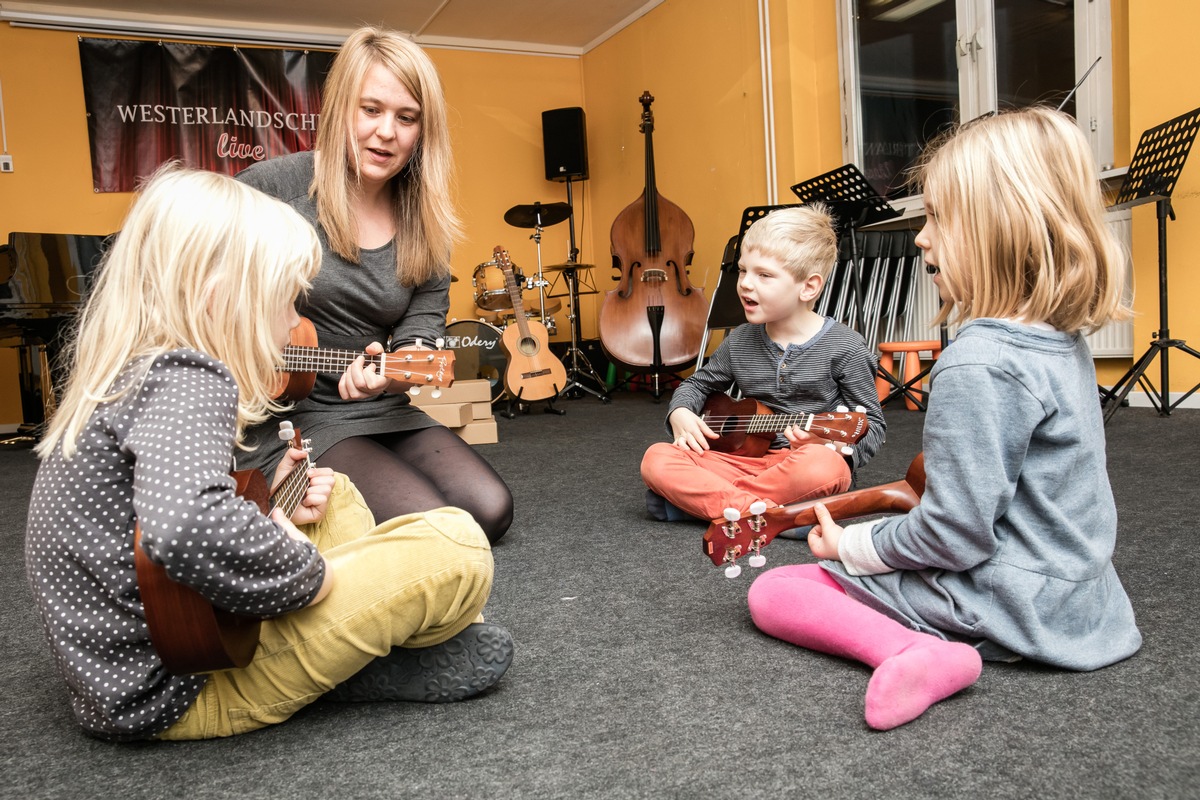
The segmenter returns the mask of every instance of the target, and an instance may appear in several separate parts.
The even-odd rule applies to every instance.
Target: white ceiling
[[[595,46],[660,4],[664,0],[65,0],[8,2],[0,0],[0,21],[96,33],[103,31],[126,34],[201,38],[212,41],[255,41],[336,46],[352,30],[362,24],[374,24],[410,33],[422,44],[577,56]]]

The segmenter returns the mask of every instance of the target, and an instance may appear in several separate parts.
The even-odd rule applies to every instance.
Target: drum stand
[[[579,269],[590,269],[590,265],[576,264],[578,254],[575,238],[571,177],[565,178],[570,212],[568,219],[570,249],[567,263],[554,268],[560,270],[567,285],[568,309],[568,321],[570,326],[571,340],[570,348],[564,356],[563,362],[567,369],[567,383],[560,394],[565,397],[578,398],[584,392],[591,394],[605,403],[611,402],[607,385],[578,346],[582,338],[579,305]],[[580,379],[590,379],[599,389],[583,384]],[[593,293],[595,288],[589,287]]]

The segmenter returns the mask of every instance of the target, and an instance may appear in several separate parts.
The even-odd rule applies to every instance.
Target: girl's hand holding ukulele
[[[806,540],[814,556],[819,559],[839,560],[839,543],[843,528],[834,522],[826,507],[818,502],[813,508],[818,522],[810,531]]]
[[[304,497],[296,508],[289,521],[280,514],[272,516],[295,538],[306,539],[294,526],[317,522],[322,519],[326,511],[335,480],[333,469],[312,467],[308,471],[309,483]],[[277,468],[273,485],[277,486],[297,465],[307,460],[309,454],[299,449],[289,447]]]

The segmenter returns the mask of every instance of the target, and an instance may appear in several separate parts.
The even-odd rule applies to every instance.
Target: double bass
[[[654,99],[647,90],[639,99],[643,109],[640,129],[645,138],[646,186],[641,196],[622,210],[611,226],[610,237],[614,269],[620,274],[617,288],[606,293],[599,315],[599,339],[609,359],[630,371],[660,374],[687,365],[697,359],[709,309],[702,288],[691,286],[687,273],[693,254],[694,226],[682,208],[658,194],[655,178],[652,136],[654,121],[650,107]]]

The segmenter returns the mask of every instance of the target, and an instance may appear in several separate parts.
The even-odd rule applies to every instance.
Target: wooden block
[[[436,421],[450,428],[459,428],[473,421],[473,403],[438,403],[438,404],[421,405],[421,410]]]
[[[479,420],[473,421],[460,428],[454,430],[468,445],[498,443],[498,427],[496,422],[493,418],[488,420]]]
[[[472,403],[473,417],[474,420],[479,420],[494,419],[491,401],[488,402],[478,402]]]
[[[413,404],[422,407],[429,405],[456,403],[468,403],[484,401],[490,402],[491,396],[491,384],[487,379],[458,380],[451,386],[442,389],[440,397],[436,398],[432,397],[432,388],[423,388],[419,395],[412,396]]]

